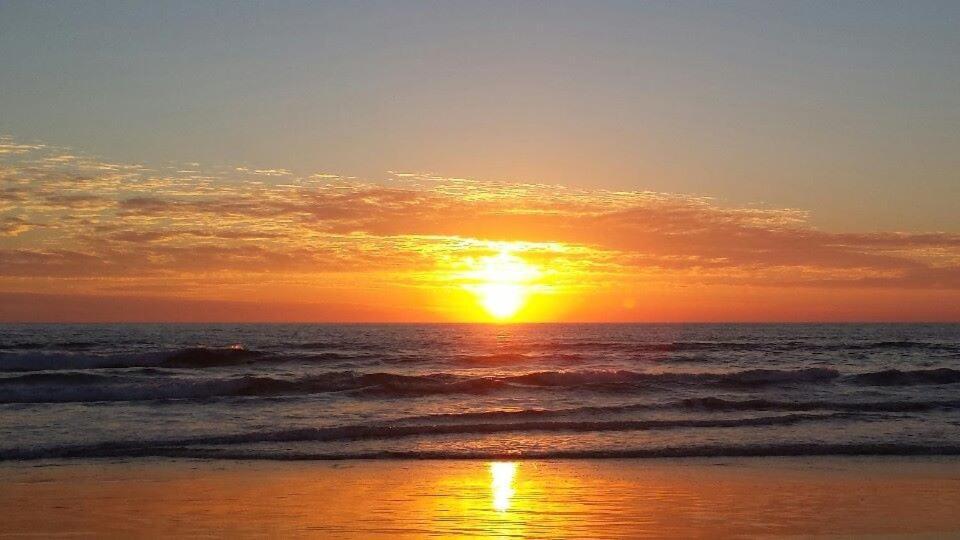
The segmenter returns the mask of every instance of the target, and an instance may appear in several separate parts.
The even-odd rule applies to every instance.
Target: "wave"
[[[341,351],[345,350],[354,351],[378,351],[385,350],[383,345],[375,343],[371,343],[354,340],[344,340],[342,341],[332,340],[330,341],[316,341],[292,343],[289,347],[290,349],[309,350]]]
[[[587,459],[625,459],[780,457],[846,456],[960,456],[960,446],[888,443],[848,444],[797,443],[793,444],[751,445],[708,445],[648,448],[527,451],[522,452],[500,451],[431,451],[427,450],[313,453],[278,453],[251,451],[222,451],[214,449],[145,449],[141,454],[104,456],[105,457],[155,457],[244,460],[274,460],[287,461],[308,460],[321,461],[398,459],[403,460],[454,460],[463,459],[496,460]]]
[[[251,351],[235,346],[227,347],[194,347],[169,351],[155,351],[139,353],[89,354],[70,352],[62,352],[0,353],[0,372],[47,371],[93,369],[109,369],[164,366],[171,367],[206,367],[221,366],[248,362],[264,355],[256,351]]]
[[[530,373],[506,378],[507,381],[531,386],[570,387],[648,383],[657,384],[702,384],[749,387],[782,384],[829,381],[840,376],[837,370],[825,368],[804,368],[795,370],[755,369],[725,373],[698,373],[676,372],[649,373],[624,370],[612,371],[547,371]]]
[[[960,351],[960,344],[952,342],[897,340],[826,342],[796,340],[790,341],[771,341],[749,340],[747,341],[674,341],[654,342],[632,341],[557,341],[523,344],[519,344],[511,348],[512,352],[528,352],[566,350],[583,351],[611,351],[645,353],[698,352],[749,352],[753,351],[768,352],[817,351],[825,352],[885,350],[920,350],[954,352]]]
[[[166,367],[199,368],[237,365],[249,363],[265,356],[263,352],[246,349],[238,345],[217,348],[213,347],[196,347],[179,350],[172,353],[163,360],[162,365]]]
[[[751,370],[729,373],[641,373],[629,371],[548,371],[510,376],[473,377],[444,373],[421,375],[405,375],[390,373],[327,372],[295,378],[250,375],[230,378],[202,378],[173,376],[136,377],[113,374],[100,376],[76,372],[57,375],[48,373],[22,375],[0,379],[0,403],[80,402],[97,401],[130,401],[209,398],[231,396],[268,396],[346,392],[359,396],[395,398],[453,394],[482,394],[510,388],[545,388],[584,389],[605,392],[630,393],[655,385],[701,384],[740,387],[751,387],[828,381],[840,375],[835,371],[819,368],[796,370]],[[81,381],[92,384],[73,384]]]
[[[281,355],[246,348],[236,345],[222,347],[211,347],[201,346],[173,350],[136,353],[88,354],[73,352],[56,352],[40,351],[34,352],[0,353],[0,372],[52,371],[135,368],[140,367],[163,367],[187,369],[201,369],[271,363],[296,362],[319,362],[371,358],[370,353],[358,352],[317,352]]]
[[[867,343],[858,343],[849,345],[845,348],[858,349],[910,349],[943,350],[950,350],[955,351],[959,349],[956,343],[927,342],[902,340],[896,341],[879,341]]]
[[[114,377],[81,371],[72,371],[64,372],[47,372],[31,373],[10,377],[4,377],[0,378],[0,388],[11,385],[52,384],[70,385],[71,384],[101,384],[108,383],[115,379]]]
[[[553,364],[573,364],[582,363],[585,359],[584,355],[568,353],[536,354],[532,352],[503,352],[479,354],[463,354],[455,355],[451,358],[456,363],[475,366],[479,365],[484,366],[523,364],[546,362]]]
[[[825,410],[856,412],[923,412],[935,410],[949,410],[960,409],[960,400],[904,401],[843,402],[822,400],[789,402],[764,399],[730,400],[712,397],[684,399],[673,405],[678,408],[696,410],[723,411],[802,411]]]
[[[276,344],[278,352],[268,352],[235,345],[225,346],[199,346],[165,350],[153,350],[138,352],[100,352],[94,349],[110,346],[107,342],[74,340],[52,343],[16,342],[2,344],[0,355],[0,372],[39,371],[145,367],[172,367],[186,369],[203,369],[265,363],[373,360],[388,363],[402,363],[427,361],[450,362],[456,365],[479,366],[518,365],[548,362],[557,366],[581,364],[591,359],[604,360],[604,353],[617,353],[621,359],[633,357],[636,361],[651,360],[643,355],[655,354],[657,362],[706,362],[725,361],[717,354],[755,351],[771,354],[794,351],[811,352],[846,352],[917,350],[960,353],[960,344],[922,341],[885,341],[838,343],[735,341],[626,342],[610,341],[590,341],[523,343],[472,352],[449,347],[431,347],[407,344],[414,350],[430,351],[419,353],[398,351],[383,344],[343,342],[338,341]]]
[[[945,368],[922,370],[904,370],[894,369],[851,375],[849,379],[860,384],[878,386],[902,386],[948,384],[960,382],[960,370]]]
[[[160,367],[146,373],[114,373],[104,374],[76,371],[30,373],[0,378],[0,403],[127,401],[184,399],[204,399],[225,397],[302,395],[341,392],[357,397],[404,398],[460,394],[483,394],[511,389],[517,390],[528,389],[580,390],[627,395],[651,390],[681,387],[715,387],[736,390],[747,390],[767,387],[826,384],[836,381],[853,385],[882,386],[930,384],[950,384],[960,382],[960,371],[946,368],[908,371],[890,370],[841,376],[837,369],[811,368],[792,370],[757,369],[723,373],[692,373],[678,372],[648,373],[623,370],[613,371],[544,371],[508,376],[471,376],[447,373],[408,375],[387,372],[361,373],[350,371],[325,372],[292,378],[286,377],[248,375],[232,377],[185,377],[175,371],[157,371],[172,364],[161,362]],[[690,407],[717,408],[743,406],[707,397],[691,403]],[[755,400],[746,405],[758,409],[763,406],[774,409],[788,405],[770,401]],[[211,362],[220,362],[223,356],[201,356],[195,366],[207,366]]]
[[[877,413],[922,412],[960,409],[960,400],[847,402],[820,400],[808,401],[780,401],[764,399],[731,400],[714,397],[704,397],[662,402],[637,403],[607,406],[590,406],[555,409],[498,410],[460,413],[440,413],[406,418],[402,421],[460,422],[472,420],[495,421],[511,421],[528,418],[564,418],[586,416],[627,414],[640,411],[665,410],[720,412],[739,412],[762,411],[793,412],[825,411]]]
[[[28,350],[51,349],[63,349],[68,351],[79,350],[86,350],[109,344],[104,342],[82,341],[72,340],[74,341],[44,342],[35,342],[25,341],[8,343],[4,342],[0,342],[0,349],[7,350]]]
[[[548,432],[615,432],[661,430],[688,428],[725,428],[781,426],[849,418],[847,413],[794,414],[731,419],[701,419],[586,421],[563,421],[551,422],[535,421],[508,423],[429,424],[419,425],[387,424],[350,425],[337,427],[292,429],[279,431],[253,432],[214,436],[204,436],[171,440],[137,441],[120,441],[39,449],[13,449],[0,451],[0,459],[26,459],[80,457],[93,457],[107,453],[131,451],[149,448],[203,446],[222,446],[267,443],[328,442],[388,440],[424,436],[428,437],[449,435]]]
[[[296,378],[285,378],[251,375],[226,378],[211,378],[205,379],[175,376],[142,378],[120,375],[101,375],[77,372],[64,373],[35,373],[0,379],[0,403],[43,403],[141,401],[266,396],[298,395],[334,392],[349,392],[356,396],[411,397],[444,394],[473,394],[489,392],[507,386],[504,381],[493,378],[465,378],[447,374],[417,376],[382,373],[329,372]]]
[[[12,450],[0,451],[0,461],[25,461],[47,459],[134,458],[158,457],[163,458],[242,460],[299,461],[381,460],[386,459],[409,460],[442,460],[465,459],[488,460],[598,459],[713,458],[848,456],[960,456],[960,445],[943,444],[875,443],[788,443],[763,445],[702,445],[609,449],[538,450],[524,451],[447,450],[300,452],[291,451],[283,452],[230,448],[200,448],[177,446],[147,446],[143,445],[120,447],[101,446],[82,449]]]

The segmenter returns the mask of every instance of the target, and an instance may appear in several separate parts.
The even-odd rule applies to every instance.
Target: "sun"
[[[507,251],[501,251],[498,255],[481,258],[471,262],[474,269],[464,275],[470,283],[465,287],[477,296],[480,304],[494,319],[503,320],[513,317],[525,304],[532,288],[532,283],[540,274],[539,270],[519,257]]]
[[[508,318],[512,316],[522,307],[525,302],[525,292],[521,286],[513,284],[501,283],[491,283],[477,286],[475,290],[479,297],[482,305],[491,315],[497,318]]]

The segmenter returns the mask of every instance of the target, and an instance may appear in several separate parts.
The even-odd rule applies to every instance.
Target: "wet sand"
[[[220,461],[42,462],[0,465],[0,537],[35,536],[157,537],[184,536],[367,538],[414,538],[431,536],[611,538],[820,536],[827,537],[929,537],[960,536],[960,460],[953,458],[817,458],[786,458],[527,461],[507,462],[453,461],[235,462]]]

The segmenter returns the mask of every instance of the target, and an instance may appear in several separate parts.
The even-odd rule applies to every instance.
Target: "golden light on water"
[[[512,462],[490,462],[492,508],[499,512],[504,512],[510,509],[511,504],[511,500],[515,492],[513,485],[514,479],[516,475],[517,464]]]
[[[466,286],[477,298],[482,307],[495,319],[504,320],[511,318],[525,305],[533,287],[533,283],[540,275],[540,270],[508,251],[504,250],[494,256],[483,257],[472,263],[473,269],[463,276],[471,283]]]

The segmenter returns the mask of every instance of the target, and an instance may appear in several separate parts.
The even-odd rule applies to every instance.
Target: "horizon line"
[[[527,321],[507,322],[485,321],[135,321],[103,320],[105,321],[0,321],[0,325],[102,325],[107,324],[126,325],[147,325],[154,324],[177,325],[315,325],[342,326],[399,326],[432,325],[464,326],[469,325],[498,326],[549,325],[737,325],[960,325],[960,320],[925,320],[921,321],[891,320],[862,321],[854,320],[828,321],[807,320],[799,321],[753,321],[749,320],[711,321],[694,320],[690,321]]]

